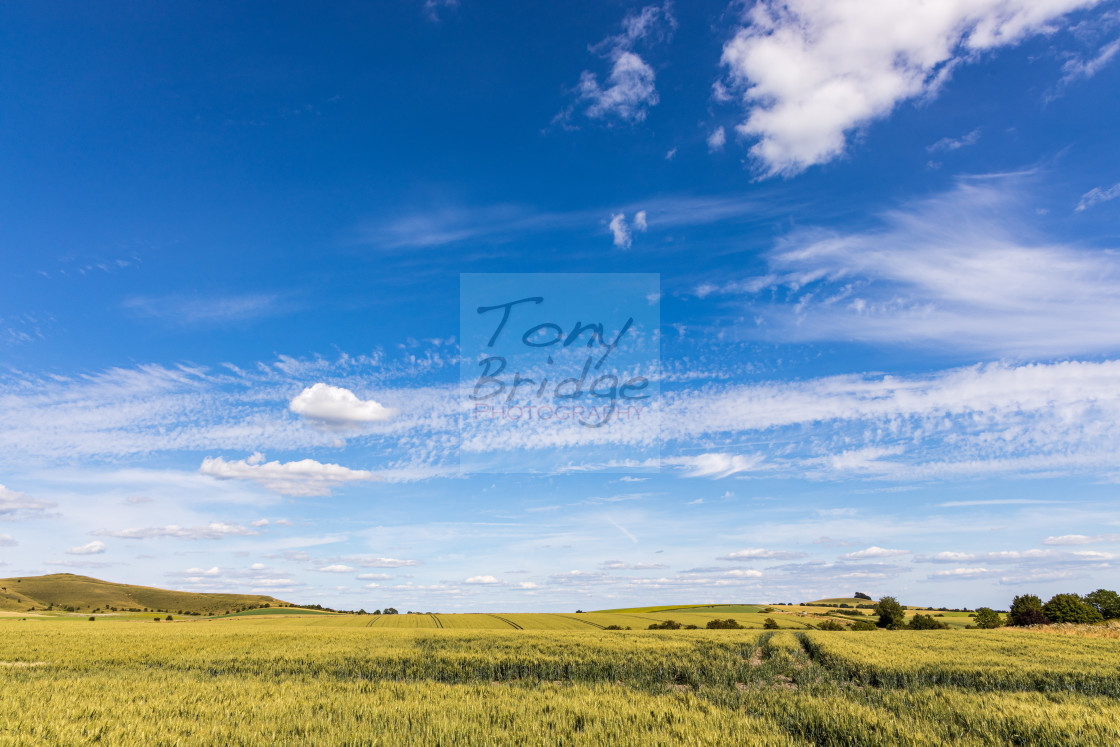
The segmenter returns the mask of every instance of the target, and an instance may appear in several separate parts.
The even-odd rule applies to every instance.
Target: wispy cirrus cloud
[[[286,313],[290,310],[280,295],[268,293],[255,293],[205,297],[173,295],[165,296],[136,296],[126,299],[123,304],[124,308],[142,316],[160,319],[174,326],[209,325],[249,321]]]
[[[726,283],[698,285],[697,295],[723,294],[742,300],[737,312],[758,319],[751,336],[790,342],[844,340],[1025,357],[1108,353],[1120,348],[1120,252],[1086,249],[1031,236],[1026,221],[1024,175],[961,178],[952,190],[883,214],[882,229],[855,233],[807,230],[785,237],[769,255],[769,274]]]
[[[186,527],[177,525],[170,525],[155,527],[134,528],[118,530],[99,529],[92,532],[95,536],[102,536],[126,539],[140,539],[169,538],[189,540],[214,540],[232,536],[252,536],[259,532],[240,525],[226,522],[213,522],[203,526]]]

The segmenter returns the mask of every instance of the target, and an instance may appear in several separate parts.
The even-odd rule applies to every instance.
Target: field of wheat
[[[291,618],[279,617],[187,621],[3,619],[0,630],[0,745],[383,744],[635,745],[664,744],[856,745],[957,744],[1099,745],[1120,743],[1120,651],[1112,640],[1016,631],[858,632],[718,630],[603,630],[573,614],[549,631],[494,626],[487,616],[413,616],[430,627],[380,627],[386,618],[352,616]],[[514,622],[533,616],[500,615]]]

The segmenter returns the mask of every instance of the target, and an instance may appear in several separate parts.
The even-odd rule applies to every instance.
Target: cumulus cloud
[[[641,45],[648,46],[668,39],[677,25],[670,4],[652,5],[624,17],[622,33],[607,38],[591,48],[593,52],[610,60],[610,69],[605,83],[601,83],[596,73],[586,70],[582,73],[576,90],[577,102],[558,116],[558,121],[567,122],[576,107],[582,107],[589,118],[637,122],[645,120],[649,108],[659,103],[655,71],[635,50]]]
[[[215,522],[204,526],[186,527],[175,525],[169,525],[161,527],[133,528],[121,530],[112,530],[102,529],[94,531],[93,535],[130,539],[171,538],[190,540],[210,540],[219,539],[229,536],[249,536],[258,534],[258,532],[240,525],[222,522]]]
[[[85,555],[100,554],[105,552],[107,548],[103,542],[99,541],[93,541],[84,545],[73,547],[67,550],[67,554],[78,555]]]
[[[50,515],[51,509],[55,508],[56,504],[50,501],[28,497],[24,493],[11,490],[0,484],[0,520],[12,520],[40,518]]]
[[[333,573],[347,573],[354,572],[357,568],[342,564],[333,564],[315,569],[320,572]]]
[[[631,248],[633,238],[631,228],[624,213],[612,214],[607,226],[612,234],[614,246],[624,250]],[[645,232],[648,227],[646,211],[642,210],[635,214],[632,226],[634,230]]]
[[[501,583],[498,579],[490,575],[481,575],[479,576],[474,576],[466,579],[463,583],[474,585],[492,585]]]
[[[18,545],[18,543],[11,535],[7,534],[0,534],[0,547],[13,547]]]
[[[292,496],[320,496],[330,494],[332,489],[346,483],[376,479],[374,473],[363,470],[354,470],[331,463],[323,463],[310,459],[284,463],[276,461],[265,462],[263,455],[257,453],[244,460],[228,461],[221,457],[205,457],[199,470],[201,474],[221,479],[252,480],[275,492]]]
[[[724,46],[721,60],[729,75],[723,89],[736,94],[746,110],[746,118],[737,128],[742,135],[758,140],[750,152],[770,174],[793,174],[843,154],[848,132],[890,113],[900,102],[921,96],[934,96],[954,68],[986,51],[1016,43],[1031,35],[1047,32],[1065,13],[1095,5],[1098,0],[975,0],[965,3],[926,2],[919,0],[759,0],[747,10],[746,22]]]
[[[625,214],[621,213],[611,215],[608,228],[612,232],[614,246],[623,250],[631,248],[632,238],[626,220]]]
[[[316,426],[334,429],[341,429],[357,427],[363,424],[388,421],[400,413],[397,409],[386,407],[374,400],[361,400],[350,390],[321,383],[316,383],[292,399],[289,405],[291,412],[301,415]]]

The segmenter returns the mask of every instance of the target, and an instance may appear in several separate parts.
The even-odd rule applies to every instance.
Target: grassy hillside
[[[212,614],[217,614],[266,605],[288,604],[270,596],[235,594],[204,594],[114,583],[72,574],[51,574],[49,575],[0,579],[0,610],[24,612],[34,609],[40,611],[52,608],[57,611],[70,610],[80,612],[89,612],[94,610],[109,611],[114,608],[119,611],[155,611]]]

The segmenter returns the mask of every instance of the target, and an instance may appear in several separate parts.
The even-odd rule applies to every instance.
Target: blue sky
[[[156,5],[6,2],[0,9],[0,259],[0,576],[61,572],[201,591],[251,590],[346,608],[560,610],[658,603],[803,600],[861,592],[941,605],[1007,605],[1013,595],[1114,588],[1120,547],[1116,501],[1120,467],[1120,137],[1120,4],[1082,0],[861,1],[503,4],[470,0],[389,3]],[[654,273],[660,276],[657,423],[622,438],[660,457],[633,469],[558,469],[530,474],[481,474],[459,469],[459,376],[462,273]],[[524,437],[519,453],[545,454],[553,442]]]

